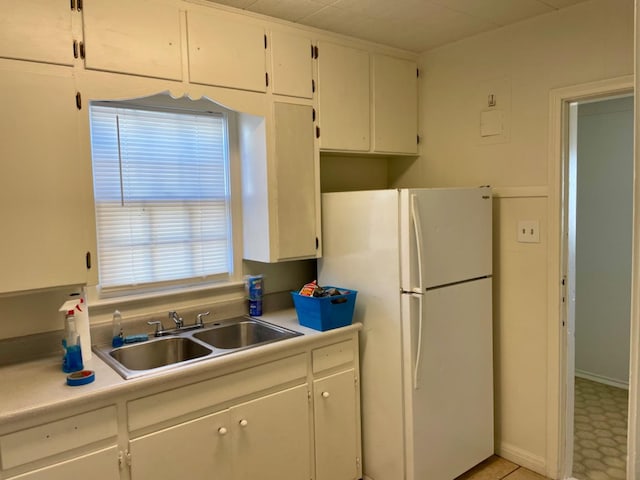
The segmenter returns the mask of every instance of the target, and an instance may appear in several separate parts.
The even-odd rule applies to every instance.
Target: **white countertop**
[[[61,369],[61,356],[57,356],[0,367],[0,426],[35,415],[50,413],[60,408],[78,407],[88,402],[98,401],[136,389],[162,384],[170,380],[190,378],[222,366],[236,365],[282,349],[304,345],[317,339],[318,334],[328,338],[361,328],[361,324],[354,324],[349,326],[323,332],[304,327],[299,325],[294,308],[263,315],[260,319],[303,333],[303,335],[282,341],[213,358],[156,374],[125,380],[114,370],[94,354],[83,368],[95,371],[95,381],[86,385],[71,387],[66,384],[66,375]]]

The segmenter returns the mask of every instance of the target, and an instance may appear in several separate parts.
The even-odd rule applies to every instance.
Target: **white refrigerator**
[[[328,193],[322,195],[323,256],[318,265],[319,283],[358,290],[354,319],[364,325],[361,334],[361,381],[363,468],[364,478],[374,480],[452,480],[494,453],[492,315],[492,204],[490,187],[473,188],[410,189]]]

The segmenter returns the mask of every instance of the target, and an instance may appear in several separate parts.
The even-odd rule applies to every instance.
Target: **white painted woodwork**
[[[120,480],[120,473],[118,455],[118,446],[114,446],[79,456],[75,458],[15,476],[9,477],[2,477],[8,480],[67,480],[75,478],[91,478],[91,480]]]
[[[370,151],[370,114],[369,55],[367,51],[327,42],[319,42],[318,77],[319,123],[321,128],[320,141],[320,148],[324,150],[359,151]]]
[[[359,426],[356,419],[359,414],[356,391],[354,368],[313,381],[315,438],[316,452],[316,480],[349,480],[356,479],[361,477],[360,467],[358,435]]]
[[[89,231],[94,229],[91,162],[80,155],[78,136],[80,115],[76,107],[76,91],[72,70],[65,67],[7,60],[0,60],[0,103],[3,109],[0,125],[2,136],[0,150],[0,203],[5,207],[0,210],[0,221],[4,227],[0,242],[0,263],[7,274],[0,277],[0,292],[7,292],[85,283],[88,277],[85,258],[87,252],[92,252],[95,261],[95,244]]]
[[[131,457],[131,480],[173,480],[181,478],[192,480],[206,480],[214,477],[219,480],[232,480],[232,438],[228,431],[231,426],[228,409],[186,422],[131,440],[129,446]]]
[[[316,258],[316,239],[319,235],[319,196],[317,176],[317,156],[314,146],[314,136],[311,106],[278,102],[274,102],[271,122],[272,142],[267,139],[268,147],[266,155],[256,142],[262,142],[260,135],[255,135],[261,120],[247,116],[241,121],[242,152],[243,170],[243,211],[244,259],[267,262],[298,258]]]
[[[131,401],[128,405],[128,424],[131,431],[156,424],[178,416],[190,414],[213,405],[219,404],[288,382],[304,379],[307,373],[304,354],[299,354],[261,365],[242,370],[219,377],[186,386],[179,389],[173,389]],[[169,410],[165,405],[172,405]]]
[[[74,60],[73,53],[73,41],[71,16],[75,13],[70,9],[70,0],[36,0],[24,1],[0,0],[0,51],[0,57],[67,65],[72,65]]]
[[[306,384],[241,404],[222,411],[139,437],[130,442],[132,480],[189,478],[191,480],[204,480],[210,478],[213,472],[219,480],[233,479],[237,480],[257,478],[279,480],[310,478],[311,463],[310,452],[309,405]]]
[[[417,67],[416,62],[374,53],[372,57],[372,125],[373,151],[381,153],[398,153],[417,154],[418,114],[418,98]]]
[[[189,78],[192,83],[226,87],[261,92],[266,92],[266,75],[265,30],[262,26],[242,21],[227,13],[213,10],[209,13],[202,10],[194,11],[188,10],[187,18]]]
[[[92,0],[83,3],[84,40],[86,53],[85,68],[177,80],[182,80],[180,13],[176,3],[159,0],[138,0],[134,2],[126,0]]]
[[[314,373],[316,373],[342,365],[351,364],[354,362],[354,357],[355,353],[351,340],[347,340],[342,342],[313,350],[312,355],[312,368]]]
[[[2,454],[2,468],[7,469],[68,450],[101,440],[117,436],[116,408],[111,406],[20,431],[0,437],[0,450]]]
[[[278,30],[273,30],[271,34],[271,70],[272,92],[276,94],[310,99],[313,95],[312,86],[312,57],[311,52],[312,44],[309,37]]]
[[[30,418],[25,428],[0,436],[1,477],[34,480],[64,480],[86,476],[88,471],[95,480],[117,480],[120,474],[131,480],[173,480],[177,478],[235,480],[297,480],[314,478],[313,469],[331,476],[316,479],[348,480],[361,477],[360,454],[360,412],[358,388],[357,330],[328,341],[319,335],[304,347],[285,348],[274,358],[273,353],[265,356],[259,365],[245,366],[241,360],[224,375],[211,369],[212,377],[194,384],[180,385],[185,377],[167,378],[163,385],[156,385],[147,397],[138,398],[139,389],[111,393],[114,405],[38,424],[38,417]],[[315,375],[314,395],[310,390],[312,351],[323,357],[324,376]],[[116,419],[116,409],[129,415],[129,425],[121,418]],[[145,418],[144,409],[153,411]],[[333,362],[327,357],[338,356]]]
[[[234,480],[251,480],[259,478],[263,480],[294,480],[311,478],[311,449],[310,412],[307,383],[296,387],[259,398],[231,408],[230,412],[235,455],[234,462]]]
[[[270,187],[276,191],[275,199],[277,213],[278,259],[297,258],[311,258],[316,256],[316,210],[318,194],[316,187],[316,176],[314,148],[314,132],[311,106],[274,102],[275,180]]]

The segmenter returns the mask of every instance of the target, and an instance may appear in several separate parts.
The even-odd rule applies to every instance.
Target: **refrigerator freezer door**
[[[408,466],[407,479],[451,480],[493,454],[493,396],[491,278],[487,278],[428,291],[423,297],[423,327],[421,360],[419,365],[415,366],[418,324],[416,300],[403,294],[403,318],[413,318],[404,328],[405,362],[411,362],[411,371],[418,369],[417,388],[412,384],[413,376],[405,372],[404,379]]]
[[[318,260],[318,279],[321,285],[331,285],[358,290],[353,320],[363,324],[360,336],[362,439],[365,477],[377,480],[404,478],[402,355],[399,255],[398,213],[399,194],[397,190],[330,193],[322,195],[323,236],[323,257]]]
[[[414,189],[401,191],[402,277],[403,290],[410,291],[418,284],[417,253],[413,222],[411,217],[412,203],[419,219],[423,239],[422,246],[422,281],[425,289],[489,275],[492,271],[492,204],[490,187],[480,188]]]

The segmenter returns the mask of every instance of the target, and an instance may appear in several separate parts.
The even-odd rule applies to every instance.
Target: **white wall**
[[[549,436],[547,429],[547,373],[557,365],[547,365],[548,346],[547,261],[548,257],[547,220],[549,205],[548,162],[549,94],[552,89],[633,73],[634,7],[632,0],[590,0],[573,7],[470,38],[427,52],[421,57],[420,134],[423,140],[420,159],[388,163],[391,185],[399,186],[493,185],[497,196],[494,202],[495,241],[494,312],[496,399],[496,452],[542,473],[556,475],[555,458],[547,465]],[[486,95],[497,94],[497,109],[503,110],[505,127],[501,137],[480,137],[480,112],[486,108]],[[517,220],[540,220],[541,244],[516,243]]]
[[[627,384],[629,377],[629,341],[631,289],[631,263],[633,184],[633,97],[579,105],[578,110],[577,165],[577,202],[575,363],[576,373],[618,384]]]

